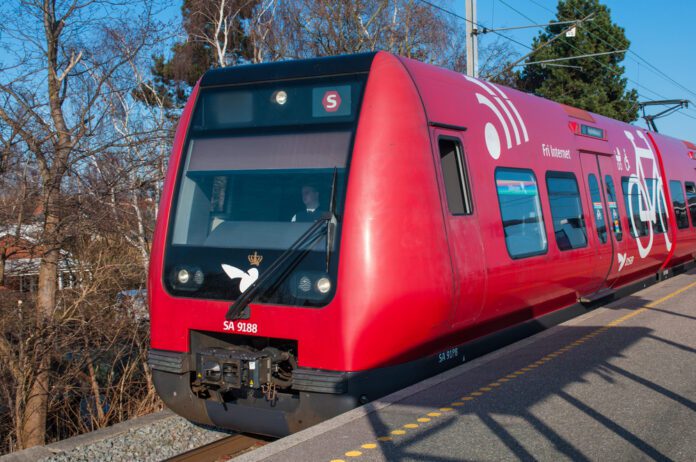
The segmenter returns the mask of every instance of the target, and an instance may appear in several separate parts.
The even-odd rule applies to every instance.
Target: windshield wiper
[[[329,204],[329,209],[330,217],[327,223],[326,234],[326,271],[328,274],[332,247],[333,248],[337,223],[337,219],[335,211],[336,207],[336,197],[337,175],[337,167],[334,167],[332,182],[331,194]]]
[[[225,317],[228,321],[242,318],[244,314],[244,310],[265,285],[269,281],[271,281],[277,272],[287,261],[292,260],[286,269],[280,273],[276,282],[282,281],[299,260],[303,257],[309,249],[302,249],[307,243],[316,241],[316,239],[324,234],[323,232],[317,233],[325,224],[329,228],[331,221],[336,217],[330,212],[325,212],[321,218],[314,223],[273,262],[261,277],[254,282],[230,307]],[[305,250],[305,252],[297,252],[300,250]]]

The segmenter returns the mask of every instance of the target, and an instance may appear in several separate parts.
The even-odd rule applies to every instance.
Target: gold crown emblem
[[[253,266],[259,266],[263,260],[263,256],[259,255],[258,254],[256,250],[253,254],[249,255],[248,254],[248,259],[249,263]]]

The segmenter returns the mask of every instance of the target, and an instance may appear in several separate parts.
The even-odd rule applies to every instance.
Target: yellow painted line
[[[696,286],[696,281],[682,288],[646,305],[645,306],[619,318],[614,320],[577,340],[545,356],[537,361],[493,382],[486,387],[482,387],[477,391],[472,392],[467,396],[460,398],[463,401],[470,401],[475,399],[474,397],[482,396],[486,392],[492,391],[492,387],[498,387],[503,383],[522,375],[526,372],[530,371],[558,356],[580,345],[599,334],[608,330],[684,292]],[[346,452],[344,456],[351,457],[358,457],[362,455],[361,451],[354,450]],[[398,429],[391,431],[391,435],[402,435],[407,434],[405,430]],[[360,446],[364,449],[373,449],[378,446],[373,443],[367,443]],[[376,439],[381,442],[386,442],[394,440],[389,436],[381,436]],[[419,424],[410,423],[404,425],[403,428],[414,429],[419,427]],[[421,417],[416,420],[422,423],[430,422],[431,418]],[[430,417],[438,417],[442,415],[441,412],[431,412],[427,414]],[[454,409],[450,407],[444,407],[439,410],[445,412],[453,411]],[[457,401],[450,404],[453,406],[461,406],[465,404]],[[329,462],[346,462],[342,459],[333,459]]]

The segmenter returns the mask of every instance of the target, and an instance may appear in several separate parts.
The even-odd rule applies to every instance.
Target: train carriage
[[[169,407],[192,421],[281,437],[467,360],[499,341],[506,341],[692,265],[696,254],[696,146],[600,116],[385,52],[367,54],[236,67],[206,72],[194,89],[177,128],[152,249],[148,291],[152,331],[150,362],[157,391]]]

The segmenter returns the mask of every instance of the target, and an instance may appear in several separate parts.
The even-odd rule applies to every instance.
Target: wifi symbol
[[[512,148],[514,135],[514,142],[516,147],[529,140],[528,133],[525,124],[516,107],[503,91],[497,86],[491,83],[487,83],[467,76],[463,76],[466,80],[476,85],[485,91],[485,94],[476,92],[477,101],[488,108],[496,117],[503,131],[507,149]],[[487,122],[484,128],[484,134],[486,146],[489,153],[494,159],[498,159],[501,154],[501,138],[498,130],[492,122]]]

